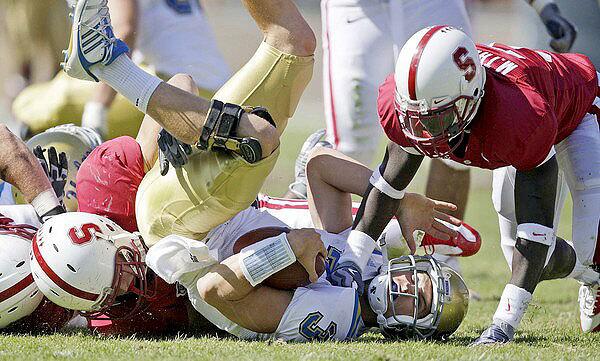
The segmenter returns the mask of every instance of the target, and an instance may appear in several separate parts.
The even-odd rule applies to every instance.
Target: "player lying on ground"
[[[90,211],[108,216],[130,231],[135,231],[135,215],[132,210],[135,199],[135,189],[143,177],[145,158],[155,159],[156,143],[143,141],[148,129],[153,129],[155,135],[145,139],[154,139],[157,129],[143,126],[137,142],[131,138],[121,137],[105,143],[94,150],[82,165],[77,177],[77,187],[80,207]],[[97,281],[97,273],[102,271],[94,267],[93,271],[72,273],[66,264],[82,269],[93,267],[88,263],[89,258],[100,259],[105,255],[97,255],[94,247],[100,242],[93,235],[96,230],[95,224],[111,235],[125,234],[124,230],[116,232],[104,227],[110,220],[94,218],[82,213],[77,213],[56,221],[62,227],[45,227],[52,232],[51,238],[68,244],[59,246],[60,254],[48,247],[52,243],[42,242],[34,253],[36,264],[47,264],[52,273],[43,268],[35,274],[44,280],[42,289],[48,292],[48,286],[61,296],[56,302],[66,307],[96,311],[115,308],[113,298],[93,298],[99,302],[92,310],[89,300],[81,299],[91,294],[100,295],[107,289],[116,287],[111,283],[104,284]],[[237,215],[233,219],[214,229],[204,241],[217,254],[216,258],[225,257],[232,254],[233,244],[243,234],[265,226],[290,226],[275,217],[280,216],[284,221],[291,218],[286,208],[276,201],[260,202],[265,207],[260,210],[251,207]],[[452,206],[440,202],[426,201],[420,203],[422,197],[415,195],[417,201],[413,202],[418,211],[426,215],[437,214],[436,207],[444,209]],[[312,164],[312,160],[318,158],[316,151],[309,163],[315,178],[313,188],[323,187],[322,195],[327,192],[324,178],[328,176],[317,166]],[[336,158],[339,154],[331,150],[327,166],[337,170],[347,168],[348,158]],[[145,281],[152,279],[152,271],[143,271],[136,274],[136,287],[146,284],[145,290],[154,288]],[[143,299],[152,297],[152,291],[128,293],[125,298],[138,300],[140,305],[153,303]],[[140,319],[133,308],[138,302],[131,301],[129,305],[121,305],[119,312],[108,311],[107,315],[125,314],[124,306],[138,323]],[[136,240],[136,243],[128,245],[131,254],[145,254],[144,243],[131,235],[127,240]],[[357,192],[365,189],[370,171],[363,170],[352,175],[363,184]],[[293,214],[294,222],[303,217],[306,223],[310,223],[307,202],[294,201],[296,210],[299,202],[305,208],[303,216]],[[113,325],[109,330],[119,329],[124,322],[111,320]],[[177,311],[163,308],[163,319],[171,319],[169,313]],[[94,254],[86,256],[81,254],[81,249],[85,244],[87,252]],[[120,266],[121,260],[110,270],[112,275]],[[213,313],[206,311],[206,307],[201,309],[203,315],[210,317]],[[345,237],[332,235],[342,245]],[[336,206],[346,208],[347,202],[341,202]],[[225,329],[222,322],[216,320],[216,324]],[[109,276],[105,281],[121,278]],[[330,250],[335,258],[339,251]],[[344,164],[335,164],[335,159],[339,159]],[[344,211],[351,216],[351,207]],[[85,262],[84,266],[79,267],[77,262]],[[316,186],[317,178],[323,185]],[[201,242],[190,241],[201,247]],[[278,211],[268,205],[277,205]],[[118,225],[112,225],[112,229],[117,229]],[[51,292],[49,297],[57,297]],[[183,81],[187,77],[178,77]],[[318,214],[326,213],[322,209]],[[332,213],[339,213],[336,208]],[[107,248],[100,243],[100,248]],[[329,189],[336,188],[330,184]],[[147,308],[142,315],[149,312]],[[351,224],[351,218],[346,227]],[[152,310],[161,310],[156,307]]]
[[[381,123],[390,140],[384,161],[373,174],[348,242],[351,246],[334,272],[346,287],[361,280],[353,275],[362,270],[380,232],[394,214],[407,186],[419,167],[424,156],[448,158],[467,165],[494,170],[494,201],[500,216],[504,251],[512,267],[512,277],[504,291],[491,327],[482,334],[477,343],[510,342],[523,316],[538,282],[544,279],[571,277],[582,282],[581,324],[584,331],[592,331],[600,321],[597,293],[599,276],[591,267],[597,264],[597,246],[600,210],[600,135],[596,116],[590,113],[597,112],[598,77],[594,67],[587,57],[579,54],[561,54],[495,44],[491,46],[477,45],[461,31],[444,26],[422,29],[406,43],[399,56],[395,72],[381,85],[378,103]],[[560,175],[565,178],[574,201],[573,245],[557,238],[555,234],[561,203],[555,202]]]
[[[255,288],[260,292],[255,293],[243,284],[233,292],[249,293],[238,305],[237,313],[242,319],[231,316],[233,299],[218,299],[215,287],[226,287],[209,271],[207,278],[202,278],[218,260],[225,261],[225,266],[240,256],[233,256],[238,237],[258,228],[286,225],[271,215],[251,208],[212,232],[206,243],[175,236],[165,238],[152,248],[146,259],[156,272],[169,283],[176,281],[185,286],[193,307],[218,327],[242,338],[259,339],[273,337],[299,341],[331,339],[352,339],[364,330],[360,322],[374,327],[379,322],[383,332],[395,337],[415,336],[420,337],[446,336],[456,329],[464,317],[468,303],[468,291],[459,275],[428,257],[416,258],[417,266],[406,268],[409,258],[393,260],[390,265],[391,272],[380,270],[386,261],[380,252],[374,252],[370,272],[364,276],[375,279],[370,287],[370,301],[366,295],[360,301],[356,290],[331,286],[323,275],[318,283],[283,292],[267,286]],[[130,313],[139,310],[148,294],[149,281],[143,261],[145,250],[139,236],[125,231],[113,222],[100,216],[76,212],[53,217],[41,228],[34,240],[32,270],[34,278],[41,291],[56,303],[69,308],[103,313],[116,318],[115,306],[127,301],[131,302]],[[310,278],[316,280],[315,257],[326,254],[331,268],[345,246],[345,236],[307,229],[289,231],[287,236],[279,235],[242,249],[240,255],[245,256],[252,249],[259,251],[266,244],[287,245],[291,263],[297,259],[309,270]],[[263,291],[271,297],[267,303],[263,297],[258,314],[264,315],[267,309],[272,317],[257,323],[244,303],[253,304]],[[359,309],[360,302],[369,305],[361,316]],[[252,282],[260,282],[265,279],[252,278]],[[210,307],[204,299],[218,308]],[[327,252],[321,237],[327,243]]]

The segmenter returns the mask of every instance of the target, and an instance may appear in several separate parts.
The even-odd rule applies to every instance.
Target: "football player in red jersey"
[[[561,54],[495,44],[489,46],[477,45],[461,31],[447,26],[435,26],[418,31],[403,47],[397,62],[395,73],[389,76],[380,88],[378,106],[380,121],[390,141],[382,163],[372,176],[348,241],[350,246],[332,274],[339,285],[350,286],[359,283],[365,258],[375,246],[373,239],[377,238],[402,201],[404,193],[425,156],[433,158],[449,158],[462,164],[495,170],[494,196],[503,226],[503,248],[512,270],[512,277],[504,291],[492,324],[475,343],[507,342],[511,340],[531,299],[533,291],[540,280],[567,277],[575,278],[583,284],[580,293],[581,324],[584,331],[594,331],[600,321],[596,299],[598,288],[598,273],[591,268],[599,263],[596,250],[600,212],[600,137],[596,115],[598,98],[598,78],[596,70],[587,57],[579,54]],[[574,201],[573,244],[557,239],[555,234],[558,217],[557,186],[564,175]]]

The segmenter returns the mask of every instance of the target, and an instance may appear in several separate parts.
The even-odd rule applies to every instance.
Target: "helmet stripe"
[[[416,80],[418,65],[423,52],[426,45],[434,34],[435,33],[440,30],[447,27],[446,25],[439,25],[433,27],[429,29],[421,39],[418,44],[415,52],[412,58],[411,63],[409,68],[408,81],[408,85],[409,95],[411,100],[417,100],[416,91]]]
[[[57,275],[50,267],[43,258],[39,249],[37,241],[37,235],[33,237],[32,247],[34,256],[36,260],[40,267],[47,276],[59,287],[66,292],[77,297],[90,301],[96,301],[100,295],[81,290],[69,284]]]
[[[27,276],[20,281],[14,285],[1,292],[0,293],[0,303],[19,293],[33,283],[33,278],[31,273],[30,272]]]

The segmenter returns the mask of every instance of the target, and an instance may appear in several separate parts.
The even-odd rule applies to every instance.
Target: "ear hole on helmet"
[[[107,223],[105,224],[108,229],[113,232],[115,232],[114,226],[113,228],[110,224]]]
[[[36,290],[34,292],[33,291],[29,297],[31,298],[35,297],[38,293],[40,291]]]
[[[23,261],[19,262],[16,266],[18,268],[24,265],[25,263],[24,259]]]
[[[67,264],[67,266],[69,269],[70,270],[74,273],[75,273],[77,272],[73,266],[69,264]]]
[[[52,227],[51,225],[48,231],[50,234],[52,231]]]
[[[59,252],[58,248],[56,244],[53,244],[53,247],[57,253]]]
[[[60,297],[60,296],[57,292],[52,289],[49,290],[58,297]]]
[[[6,312],[9,313],[9,314],[17,310],[18,308],[18,306],[15,306],[13,307]]]
[[[479,89],[477,88],[475,88],[473,95],[475,97],[477,97],[479,93]]]

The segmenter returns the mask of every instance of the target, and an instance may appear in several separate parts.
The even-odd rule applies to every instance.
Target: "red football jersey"
[[[119,225],[124,229],[131,232],[137,231],[137,226],[135,214],[135,202],[137,190],[145,174],[143,157],[140,146],[134,138],[123,136],[106,142],[94,149],[81,165],[76,178],[79,211],[91,213],[107,217]]]
[[[532,169],[544,161],[553,146],[567,137],[579,124],[584,115],[589,111],[598,92],[598,80],[595,68],[586,56],[579,54],[558,54],[546,51],[511,47],[499,44],[487,45],[477,45],[481,62],[486,72],[485,94],[475,117],[472,122],[464,154],[456,155],[456,151],[449,156],[452,160],[468,165],[489,169],[511,165],[520,170]],[[394,99],[395,87],[394,75],[389,75],[379,89],[378,110],[380,121],[389,139],[404,147],[414,147],[410,140],[405,137],[400,127]]]
[[[123,136],[104,143],[95,149],[82,164],[77,175],[77,192],[80,211],[87,212],[107,217],[128,231],[133,232],[137,231],[137,226],[135,214],[135,202],[137,190],[145,174],[143,155],[140,147],[136,140],[127,136]],[[148,300],[149,304],[147,309],[141,313],[129,319],[117,320],[102,319],[89,321],[88,326],[98,332],[105,334],[116,334],[125,335],[138,334],[161,335],[184,331],[188,328],[187,297],[177,297],[177,290],[175,285],[170,285],[156,276],[156,296]]]

